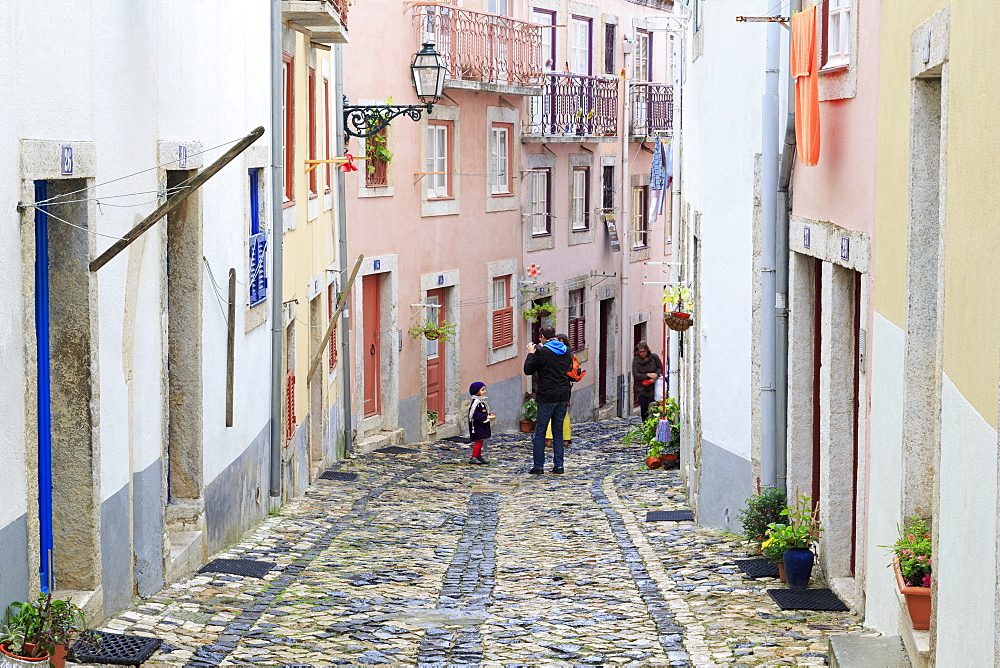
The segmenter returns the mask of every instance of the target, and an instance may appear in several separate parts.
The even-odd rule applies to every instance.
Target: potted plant
[[[691,316],[692,301],[691,290],[683,285],[676,285],[669,290],[665,290],[663,297],[664,312],[663,319],[669,328],[676,331],[686,331],[693,323]]]
[[[740,519],[742,523],[744,535],[749,542],[761,545],[768,537],[768,526],[773,523],[780,523],[782,518],[781,512],[787,508],[787,499],[784,491],[776,487],[765,487],[746,500],[746,507],[740,511]]]
[[[0,653],[6,665],[21,666],[38,666],[50,662],[56,666],[64,666],[66,646],[76,634],[86,629],[86,623],[82,611],[68,599],[53,601],[51,593],[41,594],[37,600],[29,603],[13,602],[7,608],[0,630]]]
[[[788,526],[783,523],[771,523],[774,529],[768,527],[765,540],[760,544],[761,552],[763,557],[777,566],[779,580],[783,583],[787,583],[787,578],[783,560],[785,551],[789,546],[785,541],[784,535],[782,530]]]
[[[679,464],[680,440],[679,407],[673,398],[665,398],[662,403],[662,409],[661,421],[666,420],[669,427],[669,440],[664,441],[661,453],[661,461],[665,468],[676,468]],[[661,423],[657,431],[657,440],[660,440]]]
[[[582,136],[586,135],[587,127],[590,121],[594,116],[595,110],[591,109],[585,113],[582,109],[576,111],[574,114],[574,118],[577,127],[576,132],[577,136]]]
[[[533,395],[526,394],[523,402],[520,420],[520,431],[524,433],[533,433],[535,430],[537,415],[537,403]]]
[[[627,445],[638,442],[647,446],[646,466],[652,470],[661,466],[669,466],[679,458],[679,425],[677,421],[677,404],[672,398],[664,401],[651,403],[647,415],[647,420],[629,428],[623,438],[623,443]],[[669,436],[663,435],[664,441],[658,440],[658,430],[662,418],[669,422]]]
[[[897,586],[905,598],[913,629],[920,630],[929,630],[931,607],[932,540],[930,531],[924,521],[914,516],[899,529],[899,538],[892,546],[884,546],[894,554],[893,565]]]
[[[412,338],[417,339],[422,337],[431,340],[435,340],[439,339],[445,342],[450,342],[454,340],[456,330],[457,326],[443,321],[439,324],[436,320],[428,319],[424,323],[410,327],[408,333]]]
[[[806,589],[810,578],[815,557],[811,549],[812,545],[819,540],[819,535],[822,530],[819,521],[819,510],[813,508],[811,498],[805,495],[797,494],[794,506],[789,506],[780,512],[787,518],[787,523],[774,523],[769,525],[769,535],[784,545],[783,562],[789,588],[794,589]]]
[[[533,303],[532,306],[526,309],[521,313],[526,320],[533,321],[540,320],[541,318],[550,316],[558,311],[558,308],[550,302],[543,302],[539,303]]]
[[[428,435],[436,433],[436,428],[438,417],[438,412],[433,410],[427,410],[426,414],[428,425]]]

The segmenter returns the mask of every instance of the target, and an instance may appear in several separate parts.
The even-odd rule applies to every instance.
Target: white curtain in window
[[[827,32],[828,43],[827,47],[827,66],[843,65],[849,63],[850,48],[851,0],[828,0],[828,8],[829,24]]]
[[[507,128],[499,127],[493,127],[491,141],[491,161],[492,193],[497,194],[510,193],[508,142],[509,133]]]
[[[548,182],[549,174],[547,170],[534,170],[531,174],[531,227],[533,235],[543,235],[548,233]]]
[[[586,200],[587,172],[583,169],[575,169],[573,173],[572,200],[571,204],[572,218],[572,225],[573,229],[580,229],[586,227]]]
[[[430,172],[424,177],[427,181],[427,198],[448,197],[448,158],[447,154],[448,146],[448,128],[444,125],[429,125],[427,137],[427,172]]]
[[[573,74],[589,75],[591,58],[590,48],[591,40],[591,21],[583,19],[573,18],[570,25],[571,32],[569,54],[570,60],[569,64],[570,70]]]

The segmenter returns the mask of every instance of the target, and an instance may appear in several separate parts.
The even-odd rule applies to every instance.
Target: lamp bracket
[[[433,102],[429,102],[423,105],[345,105],[343,109],[345,134],[356,137],[366,138],[374,135],[389,125],[392,120],[398,116],[405,115],[414,121],[419,121],[424,111],[430,114],[433,109]]]

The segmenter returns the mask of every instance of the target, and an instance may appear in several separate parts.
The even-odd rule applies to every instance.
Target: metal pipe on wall
[[[271,56],[271,220],[272,233],[271,246],[272,272],[270,285],[271,291],[271,395],[269,491],[270,497],[281,497],[281,426],[284,391],[282,274],[283,268],[282,245],[283,241],[283,141],[282,87],[283,83],[281,0],[270,0]]]
[[[351,300],[349,294],[342,314],[339,329],[343,354],[340,359],[342,380],[342,411],[344,435],[344,453],[346,457],[353,453],[353,424],[350,351],[350,325],[349,316]],[[337,139],[338,155],[343,156],[346,152],[344,120],[343,112],[344,100],[343,87],[342,44],[336,44],[334,48],[334,75],[335,79],[334,124]],[[341,282],[347,269],[347,222],[345,173],[337,169],[337,195],[338,199],[337,214],[338,246],[337,262],[338,272]]]

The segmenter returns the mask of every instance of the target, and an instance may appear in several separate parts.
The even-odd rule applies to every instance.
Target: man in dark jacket
[[[564,471],[564,454],[563,425],[570,394],[570,379],[567,373],[571,369],[572,357],[566,345],[557,340],[554,327],[545,326],[540,329],[540,345],[529,343],[527,347],[528,354],[523,369],[526,375],[537,374],[537,388],[535,396],[538,408],[533,444],[533,464],[529,474],[543,474],[545,462],[545,434],[550,421],[552,425],[553,463],[552,473],[561,475]]]

